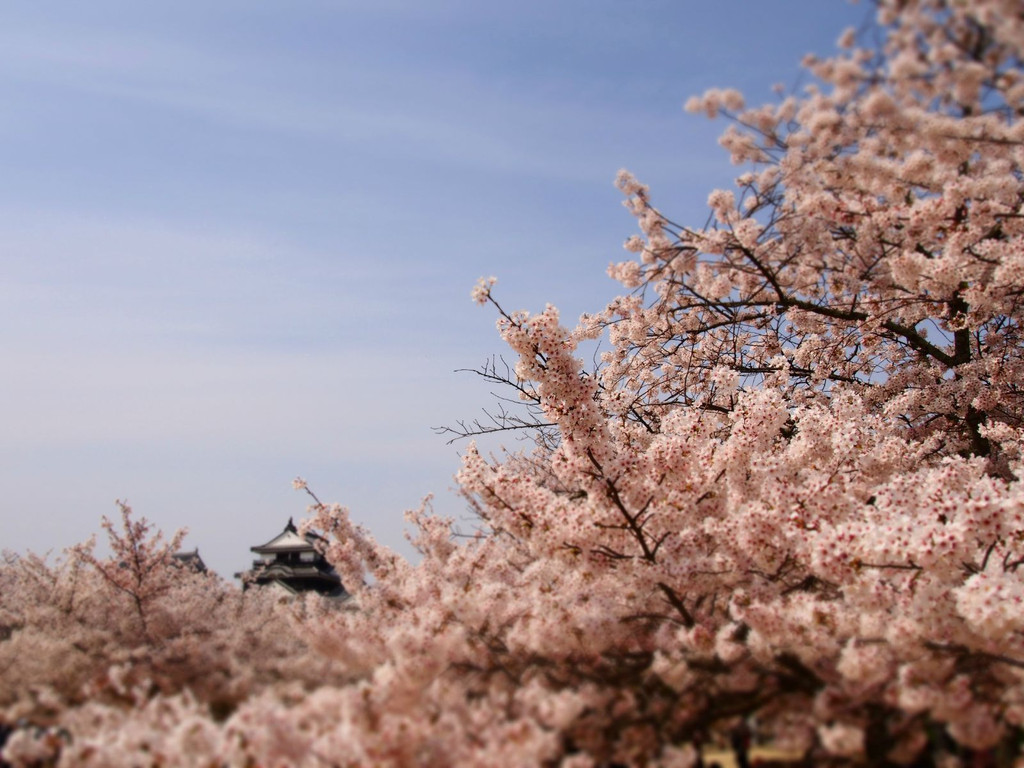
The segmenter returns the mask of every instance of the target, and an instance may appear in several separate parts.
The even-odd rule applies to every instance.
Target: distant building
[[[201,574],[209,572],[207,567],[198,552],[198,548],[191,551],[180,551],[172,554],[172,560],[179,566]]]
[[[323,538],[313,533],[300,534],[290,518],[288,524],[280,534],[264,544],[251,547],[251,551],[258,555],[251,570],[236,576],[242,579],[243,589],[254,585],[275,587],[293,595],[306,592],[315,592],[329,597],[342,598],[348,596],[337,573],[318,550],[315,544]]]

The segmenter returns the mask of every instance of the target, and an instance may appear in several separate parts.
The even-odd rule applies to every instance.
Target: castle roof
[[[251,547],[251,551],[260,554],[273,554],[279,552],[311,551],[315,549],[314,542],[321,538],[315,534],[309,533],[303,535],[299,534],[291,518],[283,531],[265,544]]]
[[[278,587],[291,594],[313,591],[329,597],[343,598],[348,596],[336,571],[317,548],[316,544],[323,541],[323,537],[311,532],[300,534],[293,521],[290,519],[282,532],[266,543],[251,547],[251,551],[261,556],[249,571],[235,575],[243,580],[243,587],[250,585]]]
[[[209,570],[199,554],[198,547],[190,551],[182,551],[176,552],[171,555],[173,561],[183,567],[188,568],[197,573],[205,573]]]

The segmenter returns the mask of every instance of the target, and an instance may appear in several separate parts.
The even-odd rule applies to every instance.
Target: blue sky
[[[863,22],[869,7],[817,0],[633,0],[423,0],[280,0],[28,2],[6,2],[0,33],[0,397],[0,548],[55,552],[87,537],[120,498],[167,531],[183,526],[208,563],[224,575],[247,566],[250,546],[268,540],[307,505],[289,482],[301,474],[323,499],[343,503],[382,540],[403,550],[402,513],[433,492],[437,512],[464,517],[464,505],[451,491],[459,450],[430,428],[474,416],[491,402],[488,386],[454,369],[474,367],[502,349],[490,312],[471,304],[468,293],[480,275],[498,275],[497,295],[508,309],[559,305],[567,322],[604,305],[617,291],[603,270],[625,256],[620,244],[636,230],[612,181],[623,166],[651,185],[656,204],[679,220],[702,223],[707,192],[736,175],[714,140],[725,125],[682,113],[684,99],[711,86],[739,87],[752,104],[770,100],[772,83],[796,84],[803,52],[829,53],[842,28]]]

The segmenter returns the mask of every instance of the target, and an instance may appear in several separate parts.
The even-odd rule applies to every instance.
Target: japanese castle
[[[317,548],[317,542],[322,542],[323,538],[312,532],[300,534],[290,518],[283,531],[265,544],[251,547],[251,551],[258,555],[251,570],[236,575],[242,579],[243,589],[254,585],[275,587],[291,595],[309,592],[314,592],[333,598],[349,597],[337,573]]]

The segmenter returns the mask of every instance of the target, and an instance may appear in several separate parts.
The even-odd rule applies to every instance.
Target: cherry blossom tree
[[[474,297],[499,308],[501,334],[519,356],[512,385],[557,429],[558,444],[530,462],[490,463],[470,451],[459,479],[494,535],[508,536],[535,558],[573,559],[587,576],[586,602],[603,601],[600,655],[638,653],[647,696],[665,684],[663,706],[686,732],[736,713],[777,719],[780,734],[803,720],[803,739],[838,754],[867,754],[873,765],[917,753],[930,723],[942,724],[957,742],[980,749],[1018,737],[1022,654],[1021,446],[1022,142],[1024,15],[1017,3],[879,3],[879,22],[887,37],[880,50],[858,48],[852,32],[842,36],[843,52],[828,61],[806,60],[819,84],[773,105],[749,110],[736,91],[712,91],[687,103],[689,109],[734,119],[721,141],[735,163],[747,166],[733,190],[710,194],[711,221],[701,229],[678,225],[654,207],[649,190],[625,172],[617,180],[643,232],[626,244],[638,257],[608,270],[632,292],[569,331],[551,307],[537,315],[504,312],[491,296],[491,280],[480,283]],[[574,355],[579,341],[603,332],[611,345],[597,370],[587,371]],[[648,622],[648,633],[613,629],[615,622]]]
[[[316,524],[336,537],[328,556],[354,576],[368,569],[375,586],[357,592],[361,610],[328,620],[336,657],[364,667],[372,683],[359,703],[359,762],[428,763],[440,753],[473,765],[506,761],[509,743],[522,763],[686,765],[695,755],[686,746],[753,715],[774,738],[835,762],[905,763],[934,748],[938,733],[967,749],[1015,751],[1021,724],[1022,625],[1021,364],[1021,179],[1024,17],[1016,2],[947,3],[922,1],[878,3],[880,48],[862,49],[848,32],[837,57],[806,62],[817,81],[807,92],[752,110],[735,91],[713,91],[689,102],[690,109],[733,118],[721,142],[743,169],[735,190],[711,193],[709,222],[701,228],[679,226],[655,207],[648,189],[624,172],[618,181],[643,233],[626,243],[636,257],[609,269],[631,292],[567,329],[552,306],[537,314],[505,311],[493,297],[494,279],[481,280],[472,297],[498,309],[500,333],[517,358],[507,382],[532,411],[496,426],[541,428],[535,452],[488,460],[469,447],[457,481],[483,524],[474,541],[456,545],[445,522],[417,514],[423,561],[415,568],[377,546],[337,508],[316,504]],[[609,345],[595,371],[577,357],[580,342],[603,337]],[[400,755],[389,745],[402,733]]]
[[[539,430],[532,449],[493,458],[468,445],[456,480],[480,523],[471,536],[453,537],[453,524],[425,507],[409,514],[421,560],[409,563],[353,524],[344,508],[312,499],[310,520],[355,601],[344,608],[310,600],[289,610],[326,672],[315,683],[252,659],[233,668],[252,683],[219,712],[210,707],[218,689],[181,674],[161,687],[136,674],[119,698],[57,695],[51,719],[70,735],[57,741],[20,729],[2,754],[19,765],[50,758],[66,765],[136,764],[143,753],[157,765],[441,765],[690,766],[699,744],[751,720],[778,745],[805,751],[817,764],[886,766],[957,752],[1011,764],[1020,751],[1024,721],[1024,413],[1021,329],[1024,288],[1024,11],[1017,0],[878,0],[876,25],[862,38],[845,32],[835,57],[806,60],[814,85],[767,106],[749,109],[736,91],[711,91],[688,102],[689,109],[730,119],[721,142],[741,171],[735,189],[711,192],[706,224],[686,227],[659,211],[650,190],[624,171],[617,181],[641,230],[625,244],[633,256],[608,270],[628,293],[568,328],[553,306],[534,314],[502,308],[492,279],[481,280],[472,297],[498,312],[498,331],[516,359],[506,376],[493,364],[484,374],[507,381],[527,412],[499,425]],[[239,636],[266,643],[254,625],[219,635],[196,613],[164,623],[172,581],[140,584],[157,571],[108,568],[85,553],[71,569],[20,558],[0,570],[0,669],[31,626],[63,633],[62,612],[89,599],[82,584],[122,596],[115,619],[138,633],[128,645],[152,654],[172,637],[210,634],[190,647],[228,663],[243,652]],[[46,625],[6,592],[47,595]],[[599,339],[605,346],[596,368],[580,360],[580,344]],[[127,667],[107,653],[94,668],[120,681]],[[34,711],[56,697],[48,681]],[[117,535],[129,555],[134,534]],[[140,564],[163,550],[146,546]]]
[[[510,426],[552,425],[535,454],[488,462],[470,447],[458,481],[483,522],[480,541],[466,548],[432,550],[427,562],[447,566],[436,580],[478,597],[433,599],[387,597],[403,611],[432,610],[437,634],[453,623],[470,637],[451,667],[475,673],[476,696],[487,698],[512,680],[501,708],[553,738],[538,761],[574,752],[627,763],[670,758],[679,745],[737,717],[755,715],[778,736],[826,753],[878,765],[914,758],[937,728],[968,749],[1016,743],[1022,714],[1021,451],[1022,140],[1024,17],[1018,3],[879,3],[880,49],[862,49],[848,32],[836,58],[806,61],[818,83],[802,95],[750,110],[735,91],[711,91],[687,107],[734,119],[721,142],[744,171],[735,190],[710,194],[711,220],[701,228],[679,226],[655,207],[648,189],[624,172],[618,180],[643,234],[626,242],[637,257],[609,269],[632,292],[568,330],[552,306],[538,314],[507,312],[492,298],[493,279],[480,281],[473,298],[499,310],[499,331],[518,358],[509,383],[540,419],[521,419]],[[534,685],[540,701],[570,691],[581,709],[555,727],[520,701]],[[577,358],[578,344],[605,334],[609,347],[595,371]]]
[[[131,509],[125,502],[117,501],[121,516],[120,531],[111,520],[103,517],[102,526],[107,535],[111,551],[107,558],[99,558],[94,553],[94,540],[75,548],[74,557],[89,565],[114,592],[123,595],[131,606],[130,611],[137,618],[139,634],[152,642],[151,625],[154,620],[154,607],[158,600],[173,589],[180,576],[173,563],[173,555],[179,548],[186,534],[182,529],[165,542],[162,532],[152,533],[152,526],[145,518],[133,519]]]
[[[108,554],[97,555],[95,538],[74,547],[53,562],[41,556],[4,554],[0,575],[0,724],[25,723],[11,737],[8,760],[27,765],[43,764],[59,755],[66,765],[138,764],[140,746],[168,739],[193,739],[191,724],[182,732],[161,733],[171,713],[190,713],[205,721],[202,728],[213,731],[247,699],[278,687],[292,695],[329,683],[340,684],[349,679],[343,668],[312,649],[292,626],[302,618],[302,606],[283,603],[268,590],[242,591],[211,573],[200,573],[172,557],[185,534],[182,530],[167,539],[144,518],[136,518],[129,507],[121,503],[119,524],[103,519]],[[138,734],[114,737],[107,729],[152,719]],[[184,751],[173,745],[171,751],[184,755],[179,765],[195,765],[194,747]]]

